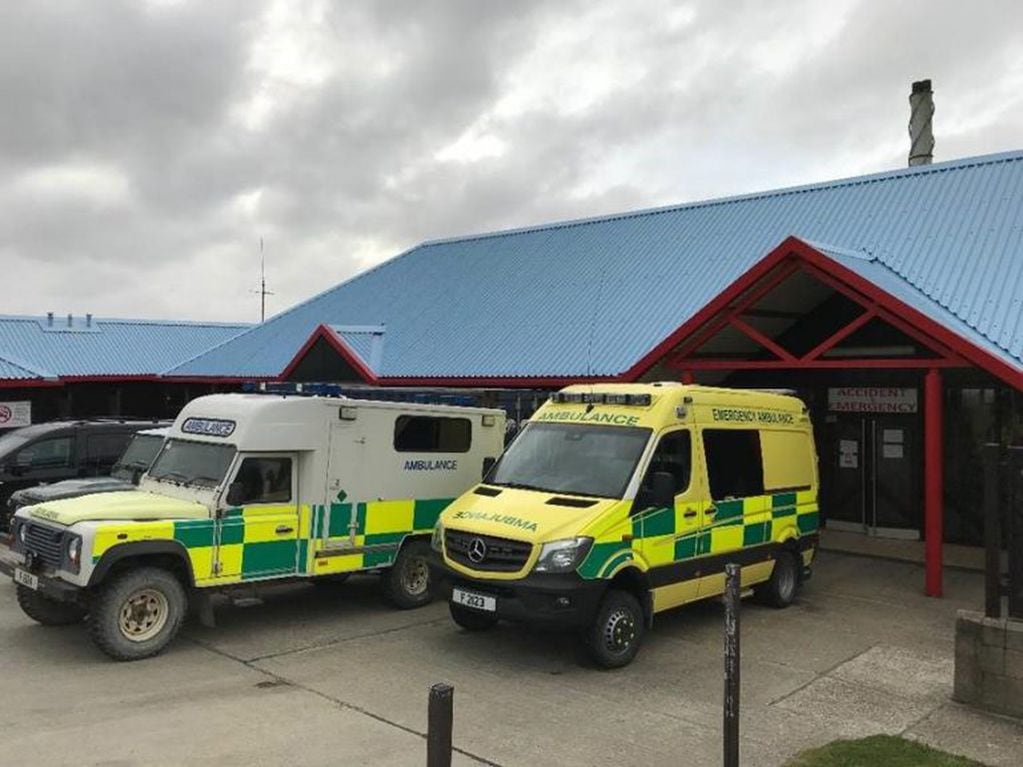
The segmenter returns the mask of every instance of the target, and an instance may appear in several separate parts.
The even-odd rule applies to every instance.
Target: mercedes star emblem
[[[485,559],[487,552],[487,548],[485,543],[481,538],[477,537],[470,541],[468,549],[468,558],[474,563],[479,564]]]

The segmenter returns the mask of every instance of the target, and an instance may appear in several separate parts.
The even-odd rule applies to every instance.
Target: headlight
[[[438,521],[433,530],[431,541],[431,546],[433,550],[438,552],[443,553],[443,525]]]
[[[588,553],[593,541],[591,537],[578,537],[576,538],[559,540],[543,544],[540,554],[534,568],[534,572],[544,572],[553,573],[568,572],[575,569]]]
[[[19,522],[17,525],[17,534],[19,542],[24,545],[26,538],[27,523]]]
[[[66,548],[67,559],[73,570],[78,571],[82,545],[82,539],[78,536],[74,536],[67,541]]]

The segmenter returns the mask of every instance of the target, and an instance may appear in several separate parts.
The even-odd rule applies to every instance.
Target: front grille
[[[31,552],[45,565],[56,569],[60,567],[62,559],[62,549],[63,531],[54,529],[31,523],[26,523],[26,532],[24,546],[26,553]]]
[[[447,529],[445,533],[445,551],[452,560],[466,567],[480,571],[517,572],[524,567],[532,551],[532,544],[525,542],[484,535],[480,535],[457,530]],[[481,543],[483,548],[483,556],[478,562],[470,557],[470,552],[478,549]]]

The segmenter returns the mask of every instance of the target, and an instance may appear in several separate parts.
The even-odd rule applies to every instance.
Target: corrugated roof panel
[[[109,319],[93,318],[87,326],[83,319],[74,319],[69,327],[66,318],[54,318],[52,325],[43,317],[0,316],[0,358],[41,374],[32,377],[154,375],[236,335],[250,326],[241,324]],[[20,378],[4,374],[12,371],[0,371],[0,378]]]
[[[1023,361],[1023,320],[1019,302],[1023,287],[1023,152],[1011,152],[760,194],[423,244],[286,312],[173,370],[172,374],[277,376],[318,325],[387,324],[387,351],[376,374],[385,377],[468,377],[617,375],[623,372],[789,235],[868,252],[911,286],[916,302],[933,302],[1020,365]]]

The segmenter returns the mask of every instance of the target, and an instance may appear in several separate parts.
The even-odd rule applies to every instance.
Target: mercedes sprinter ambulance
[[[606,668],[630,663],[656,613],[723,593],[725,564],[741,564],[743,584],[772,606],[785,607],[793,601],[802,580],[808,577],[818,541],[818,471],[812,429],[806,406],[797,398],[777,393],[664,383],[575,385],[552,395],[517,436],[483,481],[442,512],[432,538],[434,579],[438,592],[449,599],[453,621],[467,630],[484,630],[501,619],[580,630],[594,661]]]
[[[427,559],[431,531],[442,508],[475,483],[503,449],[504,413],[500,410],[357,400],[338,397],[261,394],[219,394],[194,399],[180,412],[163,447],[135,491],[96,494],[23,507],[14,515],[10,547],[0,547],[0,569],[14,577],[19,603],[28,616],[45,625],[74,623],[89,615],[88,627],[96,644],[113,659],[132,660],[158,653],[174,638],[192,596],[206,622],[212,622],[208,596],[214,590],[283,579],[336,579],[358,571],[380,571],[388,599],[399,608],[418,607],[430,600]]]

